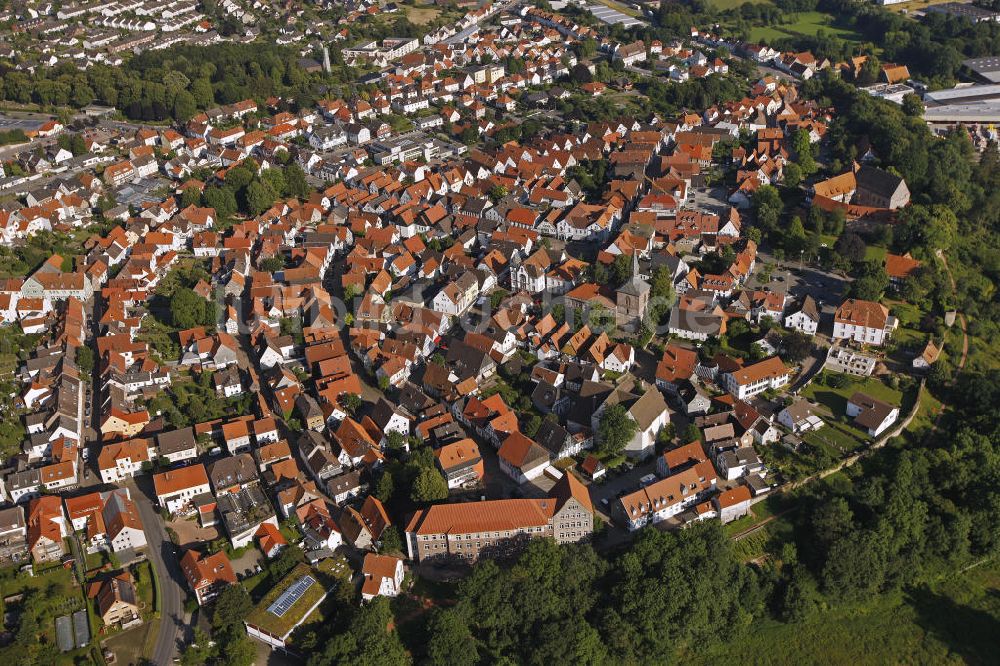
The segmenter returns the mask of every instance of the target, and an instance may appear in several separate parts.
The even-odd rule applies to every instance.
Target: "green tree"
[[[218,629],[226,629],[239,626],[247,616],[253,608],[253,604],[247,591],[239,584],[231,584],[226,586],[214,601],[212,609],[212,625]]]
[[[801,183],[803,179],[803,172],[801,167],[797,163],[791,162],[786,164],[783,170],[783,184],[788,187],[793,188],[797,188]]]
[[[265,183],[258,181],[253,181],[247,188],[246,200],[247,206],[247,211],[254,216],[259,215],[270,208],[274,203],[276,199],[276,195]]]
[[[606,408],[600,418],[598,426],[598,437],[599,447],[602,452],[609,454],[617,454],[622,452],[635,435],[638,429],[638,425],[621,404],[616,404]]]
[[[196,627],[194,630],[194,641],[186,646],[181,655],[181,662],[182,666],[201,666],[210,662],[215,657],[216,651],[209,645],[210,639],[208,635],[202,630]]]
[[[185,329],[214,323],[210,320],[206,321],[208,312],[212,304],[199,296],[190,288],[180,288],[175,291],[170,300],[170,311],[173,324],[178,328]]]
[[[394,554],[403,552],[403,541],[398,527],[390,524],[383,532],[380,538],[379,552],[384,554],[387,553]]]
[[[185,123],[193,117],[197,112],[197,103],[194,96],[189,92],[185,90],[180,90],[174,98],[173,113],[174,119],[180,123]]]
[[[427,632],[430,638],[427,644],[427,663],[433,666],[474,666],[479,663],[480,657],[476,641],[470,629],[467,619],[459,608],[439,609],[433,611],[427,625]]]
[[[839,255],[852,264],[863,260],[866,255],[866,245],[859,235],[853,232],[846,232],[839,237],[834,245],[834,249]]]
[[[311,190],[307,182],[305,172],[296,164],[291,164],[285,168],[284,172],[288,196],[295,197],[301,199],[307,198]]]
[[[83,345],[77,348],[75,357],[76,364],[82,376],[89,379],[94,370],[94,352],[89,346]]]
[[[236,198],[233,189],[227,186],[221,186],[212,185],[205,188],[203,195],[204,206],[213,208],[220,218],[227,218],[235,214],[238,208]]]
[[[201,201],[201,192],[198,187],[193,185],[184,189],[182,193],[181,207],[186,208],[190,206],[199,206]]]
[[[688,423],[681,436],[681,442],[688,443],[695,441],[700,441],[702,438],[702,431],[693,423]]]
[[[429,466],[421,468],[413,482],[411,494],[411,499],[415,502],[421,503],[432,502],[442,500],[448,498],[448,489],[447,482],[436,468]]]

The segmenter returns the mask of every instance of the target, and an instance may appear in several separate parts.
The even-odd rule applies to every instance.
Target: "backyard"
[[[16,566],[0,571],[0,588],[3,600],[23,594],[25,598],[0,603],[4,618],[10,613],[10,625],[5,628],[14,634],[14,642],[0,650],[0,660],[8,660],[12,663],[23,663],[26,659],[31,663],[75,664],[91,653],[92,645],[65,653],[60,653],[56,643],[55,621],[57,617],[71,614],[76,611],[85,609],[85,602],[81,590],[76,583],[71,570],[57,564],[36,568],[34,576],[19,572]],[[96,627],[90,626],[91,636]]]
[[[903,390],[893,388],[877,377],[857,377],[823,371],[802,391],[802,396],[827,408],[834,417],[839,419],[844,416],[849,398],[856,392],[860,391],[878,400],[900,407],[901,414],[909,406],[903,404]],[[913,395],[909,403],[912,404]]]

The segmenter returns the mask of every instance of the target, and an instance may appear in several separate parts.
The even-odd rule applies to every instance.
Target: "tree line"
[[[313,107],[319,85],[323,83],[346,83],[356,79],[357,71],[337,60],[331,74],[309,74],[299,65],[297,54],[289,48],[272,44],[219,43],[205,46],[175,45],[163,50],[147,51],[134,57],[121,67],[97,64],[81,71],[66,61],[53,67],[42,67],[31,73],[8,68],[0,70],[0,94],[3,100],[47,106],[68,106],[77,109],[96,102],[116,107],[130,119],[148,121],[174,120],[183,123],[200,111],[250,98],[262,101],[271,95],[291,101],[294,109]]]

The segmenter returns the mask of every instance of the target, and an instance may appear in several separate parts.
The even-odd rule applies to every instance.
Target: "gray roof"
[[[196,442],[193,429],[189,427],[158,434],[156,439],[159,449],[160,455],[164,455],[176,453],[196,447]]]

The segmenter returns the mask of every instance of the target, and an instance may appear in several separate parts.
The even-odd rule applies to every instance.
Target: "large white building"
[[[780,357],[774,356],[750,365],[743,366],[721,375],[722,383],[727,391],[740,400],[745,400],[769,389],[777,389],[787,384],[790,378],[791,373],[785,366]]]
[[[835,313],[833,339],[848,339],[859,343],[880,346],[884,345],[898,324],[896,318],[891,316],[885,306],[875,302],[856,299],[848,299],[842,303]]]

